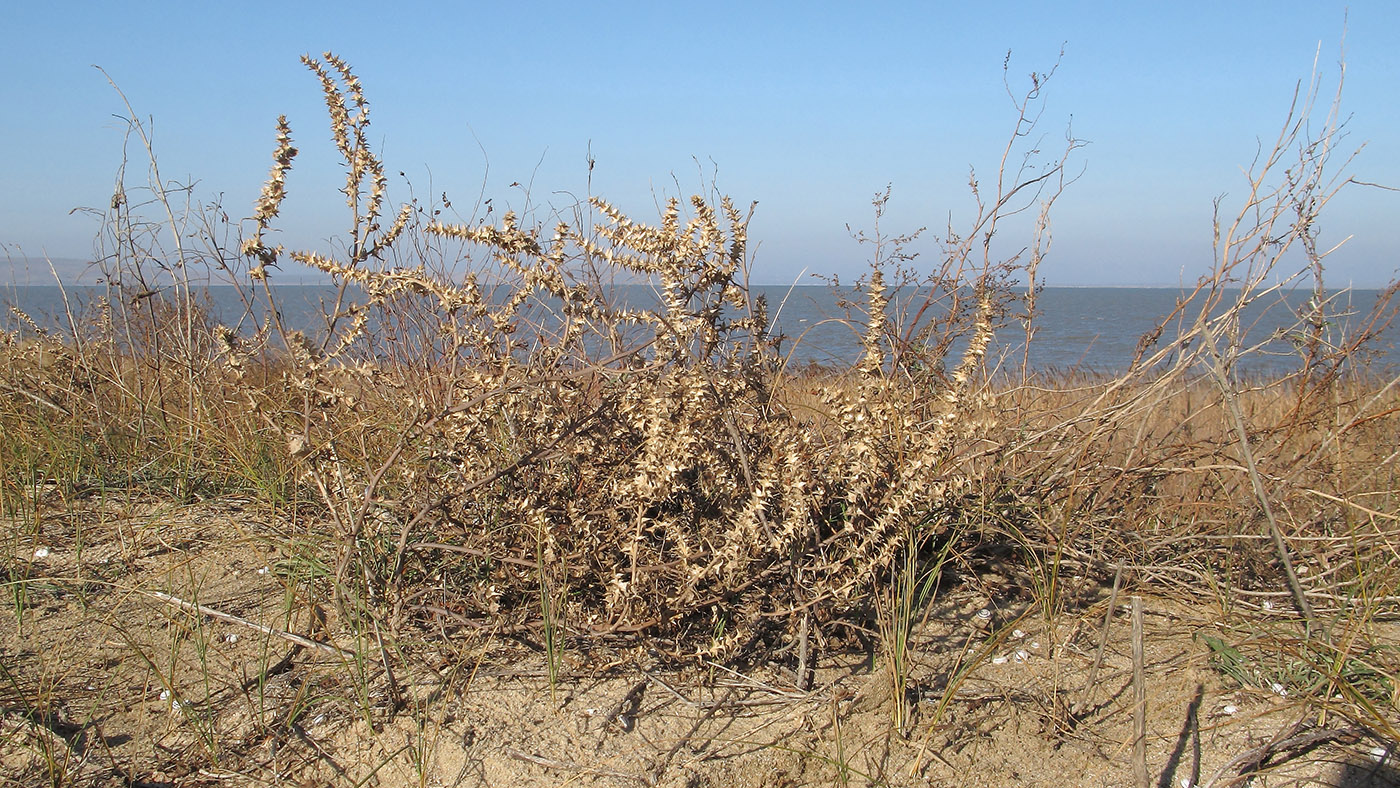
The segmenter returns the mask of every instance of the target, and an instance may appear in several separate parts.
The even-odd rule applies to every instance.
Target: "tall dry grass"
[[[1048,375],[986,352],[998,331],[1035,335],[1036,299],[1054,202],[1069,184],[1076,140],[1048,159],[1028,147],[1049,73],[1024,92],[994,180],[970,180],[976,213],[968,227],[942,235],[941,256],[926,270],[879,223],[889,193],[876,197],[869,272],[854,285],[864,354],[849,371],[789,374],[765,301],[749,289],[748,209],[716,194],[669,200],[655,223],[640,222],[599,197],[540,224],[515,215],[444,224],[427,205],[389,205],[385,168],[368,143],[369,102],[350,66],[332,55],[304,61],[323,89],[352,228],[335,257],[271,243],[297,153],[288,120],[278,119],[271,175],[241,232],[222,220],[222,206],[173,203],[194,198],[162,181],[141,123],[130,126],[150,165],[146,184],[119,188],[104,216],[100,265],[109,295],[50,333],[18,314],[0,352],[0,455],[5,513],[19,523],[43,506],[105,490],[188,497],[246,491],[291,513],[333,567],[322,590],[342,619],[383,645],[423,624],[543,636],[552,651],[594,640],[640,647],[673,660],[753,660],[781,652],[803,672],[811,653],[862,637],[880,617],[890,663],[898,665],[930,564],[992,544],[1012,545],[1037,578],[1036,601],[1050,617],[1066,605],[1061,568],[1214,600],[1234,610],[1295,607],[1298,619],[1262,618],[1312,672],[1309,691],[1322,707],[1392,731],[1400,658],[1374,640],[1371,623],[1396,611],[1398,381],[1366,374],[1367,345],[1395,315],[1393,286],[1351,334],[1336,334],[1338,302],[1329,298],[1316,231],[1329,199],[1348,184],[1336,104],[1319,111],[1314,81],[1298,97],[1274,145],[1250,170],[1248,195],[1232,212],[1219,205],[1215,262],[1119,377]],[[1298,371],[1255,381],[1237,372],[1260,348],[1240,321],[1249,305],[1290,308],[1280,294],[1302,285],[1316,296],[1293,320]],[[298,265],[318,271],[337,287],[317,331],[295,332],[281,321],[278,277]],[[245,307],[237,326],[216,325],[201,302],[201,282],[236,284]],[[615,299],[613,282],[650,283],[660,306],[646,310]],[[994,254],[1013,227],[1030,235],[1009,258]]]

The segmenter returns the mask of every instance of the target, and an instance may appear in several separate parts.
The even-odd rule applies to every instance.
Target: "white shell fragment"
[[[1239,710],[1237,706],[1233,704],[1228,704],[1221,709],[1221,713],[1227,715],[1232,715],[1237,714]]]
[[[1004,655],[1000,655],[995,657],[991,659],[992,664],[1001,665],[999,664],[1004,664],[1008,661],[1008,657]]]
[[[35,549],[33,555],[34,559],[42,559],[46,558],[50,555],[50,551],[48,547],[42,547],[42,546]]]

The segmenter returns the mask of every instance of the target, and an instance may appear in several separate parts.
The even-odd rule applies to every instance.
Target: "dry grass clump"
[[[280,433],[318,493],[342,546],[336,585],[359,611],[397,621],[416,611],[488,627],[533,619],[541,593],[564,600],[556,612],[578,636],[645,632],[653,647],[674,657],[748,654],[767,633],[791,633],[805,614],[827,619],[862,605],[863,594],[892,566],[909,530],[922,528],[963,488],[950,463],[955,439],[969,428],[959,416],[992,331],[992,293],[987,285],[952,384],[911,391],[892,375],[882,344],[883,321],[872,319],[855,386],[822,394],[822,427],[786,406],[774,387],[779,361],[764,302],[746,289],[747,220],[729,199],[690,198],[688,216],[672,198],[655,227],[634,221],[601,198],[589,201],[597,216],[527,228],[509,211],[498,224],[414,224],[415,206],[405,205],[392,226],[380,231],[383,166],[364,146],[367,106],[348,67],[331,57],[308,63],[325,85],[334,138],[348,169],[346,191],[356,224],[348,260],[268,248],[260,239],[277,210],[293,151],[285,121],[280,121],[274,169],[244,251],[265,298],[273,298],[267,270],[287,258],[326,272],[343,287],[323,335],[314,339],[262,325],[260,345],[229,339],[228,357],[236,372],[279,345],[284,380],[273,401],[290,394],[296,404],[279,410],[263,387],[248,387],[249,405]],[[404,239],[417,234],[458,244],[457,257],[476,263],[460,280],[382,263]],[[614,303],[603,284],[618,276],[655,287],[656,308]],[[871,315],[883,315],[885,293],[878,268],[865,288]]]
[[[1216,266],[1142,347],[1134,368],[1115,378],[1041,377],[1014,359],[987,356],[998,331],[1016,330],[1033,342],[1039,266],[1049,245],[1048,220],[1076,142],[1048,162],[1023,149],[1048,74],[1024,94],[992,193],[970,179],[978,212],[965,232],[947,231],[933,272],[915,269],[906,238],[883,235],[878,224],[888,194],[877,196],[871,267],[850,306],[863,338],[860,361],[841,374],[788,375],[765,301],[747,287],[749,215],[724,196],[669,200],[655,225],[640,222],[599,197],[538,225],[508,211],[496,222],[443,223],[417,202],[389,209],[384,165],[368,146],[369,105],[349,65],[330,55],[304,61],[322,84],[353,227],[336,256],[269,245],[297,153],[286,117],[277,119],[274,164],[245,237],[231,240],[215,206],[177,213],[152,161],[152,205],[169,218],[145,223],[120,189],[106,218],[108,298],[70,316],[68,336],[49,334],[20,314],[0,349],[0,453],[6,515],[31,517],[46,496],[78,497],[98,487],[190,496],[248,490],[295,516],[329,568],[319,587],[387,665],[393,639],[420,624],[531,636],[553,651],[588,640],[636,646],[677,661],[758,660],[787,649],[801,669],[809,651],[880,629],[894,664],[945,560],[963,567],[982,544],[1012,545],[1048,618],[1070,605],[1062,570],[1099,580],[1115,576],[1219,600],[1226,609],[1297,608],[1312,694],[1355,718],[1379,725],[1396,708],[1397,655],[1377,649],[1368,624],[1395,611],[1397,385],[1352,369],[1394,314],[1393,287],[1356,332],[1337,336],[1314,227],[1325,204],[1342,184],[1329,161],[1337,117],[1309,135],[1310,94],[1256,167],[1238,221],[1220,221]],[[1239,371],[1260,351],[1240,316],[1303,280],[1315,297],[1296,318],[1297,374],[1253,381]],[[283,323],[277,277],[293,264],[320,271],[336,286],[317,331],[296,331]],[[215,325],[199,302],[200,272],[235,283],[246,307],[237,326]],[[1024,251],[997,258],[995,242],[1021,214],[1033,218]],[[654,304],[619,299],[616,282],[651,286]],[[904,669],[894,668],[897,698],[906,690]]]

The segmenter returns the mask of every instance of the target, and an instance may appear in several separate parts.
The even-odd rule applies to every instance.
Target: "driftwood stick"
[[[1145,656],[1142,605],[1142,598],[1134,595],[1131,606],[1132,620],[1132,649],[1134,712],[1133,765],[1136,783],[1139,788],[1152,788],[1146,760],[1146,710],[1147,702],[1145,684]]]
[[[268,635],[280,638],[299,645],[348,658],[353,657],[354,653],[304,636],[260,624],[202,605],[194,603],[157,591],[144,591],[142,593],[178,607],[216,619],[250,628]]]

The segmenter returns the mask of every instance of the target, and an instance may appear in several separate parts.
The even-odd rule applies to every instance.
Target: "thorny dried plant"
[[[238,475],[277,488],[335,558],[327,585],[344,617],[382,655],[392,635],[427,619],[496,634],[547,629],[547,641],[636,643],[675,660],[756,658],[811,633],[818,645],[870,629],[878,598],[936,555],[962,567],[981,545],[1015,545],[1037,576],[1035,599],[1050,617],[1064,602],[1062,564],[1089,580],[1112,576],[1259,610],[1261,600],[1303,599],[1326,624],[1341,665],[1362,655],[1394,686],[1398,663],[1376,644],[1369,621],[1394,606],[1397,382],[1358,375],[1369,345],[1395,315],[1394,286],[1359,319],[1322,282],[1319,213],[1347,181],[1329,162],[1342,130],[1335,110],[1321,129],[1308,127],[1315,84],[1252,172],[1237,221],[1221,220],[1215,265],[1118,378],[1038,374],[1003,341],[1010,326],[1034,339],[1039,268],[1050,246],[1049,211],[1069,182],[1074,139],[1048,159],[1032,141],[1047,73],[1012,101],[1018,116],[992,187],[970,176],[975,213],[965,230],[943,232],[931,271],[915,266],[914,235],[887,235],[880,225],[889,192],[876,196],[870,271],[858,281],[851,309],[863,352],[848,372],[790,374],[765,301],[748,287],[750,210],[716,194],[668,200],[653,225],[596,196],[543,223],[527,210],[449,223],[415,200],[390,210],[385,167],[368,145],[369,103],[347,63],[329,55],[304,61],[322,85],[352,226],[335,255],[272,244],[297,153],[286,117],[276,120],[272,170],[240,242],[229,244],[221,207],[197,205],[173,234],[135,209],[167,207],[181,193],[152,178],[140,204],[120,178],[101,240],[108,297],[59,337],[19,314],[3,337],[5,505],[11,513],[28,500],[26,488],[59,479],[65,496],[96,482],[140,486],[173,468],[184,493]],[[1253,380],[1247,363],[1274,347],[1247,331],[1250,307],[1288,308],[1289,250],[1301,250],[1314,297],[1295,317],[1296,376]],[[307,265],[335,284],[317,330],[295,330],[281,318],[280,270]],[[216,326],[193,293],[199,268],[231,278],[245,304],[237,325]],[[1359,695],[1342,713],[1379,719],[1395,705]],[[997,254],[1018,221],[1029,222],[1030,243]],[[888,604],[904,618],[879,627],[907,638],[912,607]],[[1308,545],[1307,573],[1285,578],[1299,544]],[[1351,691],[1340,673],[1324,695]]]
[[[793,410],[780,394],[778,338],[770,335],[767,304],[746,287],[748,216],[727,198],[669,199],[656,226],[638,222],[604,199],[593,197],[575,221],[528,227],[511,211],[494,223],[420,222],[414,205],[404,205],[389,229],[378,226],[384,199],[384,167],[365,142],[369,105],[346,63],[330,55],[306,62],[323,86],[335,142],[345,165],[353,227],[344,258],[270,248],[262,240],[279,209],[294,151],[286,118],[279,119],[274,166],[243,249],[251,276],[270,296],[268,271],[288,259],[327,273],[342,289],[318,339],[281,331],[285,384],[300,406],[275,411],[250,387],[251,405],[280,432],[329,512],[342,550],[337,588],[358,588],[356,604],[393,618],[430,610],[471,622],[526,617],[533,589],[547,583],[570,589],[564,616],[578,636],[645,632],[672,657],[734,657],[768,637],[791,637],[801,616],[815,615],[821,626],[868,605],[866,593],[895,566],[901,551],[946,529],[952,502],[969,493],[957,448],[995,422],[965,418],[989,402],[983,360],[1005,304],[1003,286],[1018,268],[1017,260],[969,262],[970,244],[957,242],[939,285],[972,289],[971,308],[942,327],[941,345],[921,347],[921,364],[940,363],[956,340],[963,344],[948,376],[910,388],[904,372],[926,316],[913,314],[897,344],[888,342],[886,277],[890,261],[877,252],[861,289],[866,302],[865,351],[850,385],[823,388],[814,431],[810,409]],[[468,271],[457,278],[386,264],[396,243],[416,233],[455,243]],[[993,234],[1004,215],[1025,209],[1014,198],[1063,172],[1063,162],[999,187],[994,203],[982,205],[969,238]],[[387,327],[408,302],[419,304],[417,357]],[[622,304],[601,285],[617,277],[653,288],[655,304]],[[1028,132],[1027,108],[1040,92],[1040,80],[1024,102],[1013,144]],[[530,567],[540,538],[547,577]],[[282,327],[266,324],[256,335],[274,341]],[[232,365],[252,351],[228,347]]]

